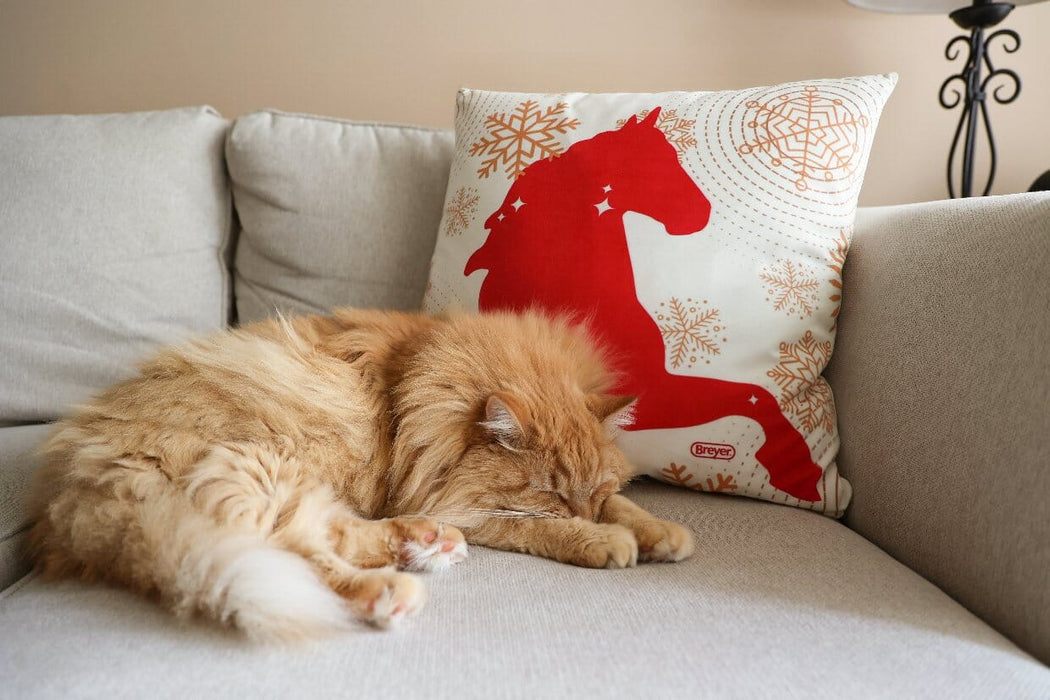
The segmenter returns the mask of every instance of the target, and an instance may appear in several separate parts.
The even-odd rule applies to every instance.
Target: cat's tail
[[[155,504],[140,514],[145,539],[154,540],[146,545],[154,552],[154,580],[167,602],[180,617],[200,614],[242,631],[255,641],[282,642],[317,637],[348,628],[352,618],[341,598],[323,582],[308,562],[300,556],[267,543],[257,536],[231,533],[195,511],[180,513],[170,520]],[[187,499],[180,493],[172,493],[172,510],[183,510],[178,501]]]
[[[184,493],[169,484],[141,483],[154,480],[143,473],[133,488],[147,488],[151,493],[148,499],[106,497],[94,489],[65,489],[54,496],[39,514],[32,535],[32,546],[44,573],[58,576],[79,575],[89,579],[103,579],[155,596],[180,617],[202,616],[243,631],[248,637],[262,642],[285,641],[319,637],[352,625],[350,612],[336,593],[326,585],[305,558],[269,544],[259,536],[235,532],[196,511]]]

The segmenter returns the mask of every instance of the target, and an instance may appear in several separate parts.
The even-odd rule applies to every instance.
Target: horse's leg
[[[809,448],[803,437],[783,414],[775,397],[761,386],[710,378],[675,375],[666,375],[663,380],[654,384],[640,398],[635,409],[635,420],[630,430],[679,428],[699,425],[730,416],[743,416],[759,422],[765,434],[765,442],[755,455],[757,460],[769,473],[772,486],[802,500],[817,501],[821,499],[816,486],[823,471],[812,460]]]

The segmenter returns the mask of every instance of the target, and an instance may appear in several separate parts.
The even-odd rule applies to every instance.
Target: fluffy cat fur
[[[347,626],[352,617],[385,627],[417,612],[426,598],[420,579],[401,570],[423,571],[444,568],[466,557],[466,541],[589,567],[629,567],[639,561],[676,561],[692,554],[692,538],[684,527],[655,518],[617,493],[630,476],[630,466],[613,441],[618,424],[629,418],[629,399],[609,395],[615,380],[585,329],[537,314],[493,314],[444,318],[381,311],[337,310],[333,315],[270,320],[163,350],[140,366],[140,374],[109,389],[59,424],[44,448],[46,463],[34,480],[32,551],[47,576],[103,580],[153,596],[179,615],[204,615],[264,641],[311,637]]]

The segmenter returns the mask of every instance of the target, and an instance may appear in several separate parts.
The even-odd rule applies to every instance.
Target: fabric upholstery
[[[77,116],[0,117],[0,328],[0,423],[51,420],[95,391],[127,375],[135,358],[156,345],[225,325],[228,317],[228,273],[221,254],[229,239],[231,207],[221,151],[228,122],[208,107],[154,112]]]
[[[451,155],[452,134],[442,130],[351,122],[275,112],[258,112],[237,119],[226,144],[228,163],[242,229],[235,257],[235,288],[239,320],[243,323],[266,318],[276,309],[294,313],[321,312],[337,306],[419,309],[441,213]]]
[[[698,539],[697,555],[684,562],[616,571],[582,569],[523,555],[473,548],[469,560],[447,572],[425,576],[431,594],[428,606],[404,628],[386,633],[363,629],[300,648],[254,648],[237,638],[195,623],[183,627],[147,601],[104,587],[29,581],[0,600],[0,672],[6,693],[19,698],[137,697],[145,691],[159,697],[426,697],[430,698],[643,697],[647,698],[804,697],[1048,697],[1050,670],[1030,658],[936,588],[839,523],[813,513],[755,501],[697,494],[650,482],[631,488],[630,494],[653,511],[689,524]]]
[[[1050,193],[1037,193],[862,210],[846,267],[839,339],[829,374],[838,403],[842,436],[841,467],[856,489],[847,524],[940,587],[1034,655],[1050,663],[1050,362],[1050,283]]]
[[[0,591],[11,584],[28,571],[28,563],[24,557],[24,546],[27,527],[27,503],[28,487],[31,476],[40,463],[34,452],[48,435],[49,425],[26,425],[0,428]]]

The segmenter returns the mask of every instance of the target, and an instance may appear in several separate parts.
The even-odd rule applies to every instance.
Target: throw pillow
[[[634,94],[525,94],[461,90],[457,100],[456,147],[425,305],[429,310],[544,308],[586,320],[608,348],[623,377],[619,392],[636,396],[635,419],[618,440],[640,472],[693,489],[756,497],[840,516],[852,494],[833,462],[839,445],[832,392],[821,375],[831,355],[840,300],[842,266],[849,244],[859,190],[878,119],[897,78],[890,75],[800,82],[733,92]]]

